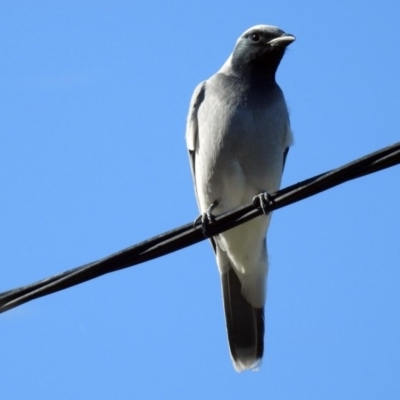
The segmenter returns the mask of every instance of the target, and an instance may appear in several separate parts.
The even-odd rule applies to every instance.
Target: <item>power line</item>
[[[205,239],[200,222],[195,225],[190,223],[149,239],[99,260],[64,272],[32,284],[0,293],[0,313],[11,309],[32,300],[79,284],[111,272],[130,267],[173,252],[197,243]],[[308,179],[280,190],[270,195],[271,202],[267,207],[268,212],[284,207],[351,180],[400,164],[400,141],[390,146],[365,156],[343,166]],[[214,222],[206,228],[209,237],[244,223],[262,214],[262,210],[251,203],[217,216]]]

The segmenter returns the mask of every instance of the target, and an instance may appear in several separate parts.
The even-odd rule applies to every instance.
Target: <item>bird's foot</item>
[[[269,214],[269,210],[268,209],[273,203],[273,199],[269,193],[267,192],[263,192],[253,198],[253,206],[257,208],[261,209],[264,215],[268,215]]]
[[[214,223],[215,219],[214,215],[212,214],[212,210],[217,206],[218,202],[214,201],[210,206],[206,211],[206,212],[198,216],[195,220],[193,224],[194,229],[198,223],[201,222],[201,228],[204,236],[206,237],[210,237],[212,235],[209,235],[208,231],[208,227]]]

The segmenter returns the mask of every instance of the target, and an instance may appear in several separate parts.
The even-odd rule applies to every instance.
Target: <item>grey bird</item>
[[[293,141],[288,112],[283,94],[275,79],[275,75],[286,48],[296,38],[276,27],[267,25],[258,25],[247,30],[238,39],[232,54],[217,73],[197,86],[192,96],[187,123],[186,139],[197,201],[204,223],[212,223],[212,213],[219,214],[230,210],[249,202],[262,192],[272,193],[279,189],[287,152]],[[223,298],[229,344],[234,367],[239,372],[247,369],[258,370],[264,349],[264,308],[266,296],[266,282],[268,270],[266,235],[271,215],[264,215],[211,238],[222,283]]]

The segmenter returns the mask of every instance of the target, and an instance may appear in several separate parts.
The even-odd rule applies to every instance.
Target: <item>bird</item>
[[[287,48],[296,38],[273,25],[256,25],[245,31],[238,39],[232,53],[224,64],[213,76],[197,85],[191,98],[186,126],[186,142],[198,206],[202,217],[202,224],[212,223],[213,216],[233,209],[247,203],[262,193],[273,193],[279,189],[288,150],[293,142],[288,110],[283,93],[275,79],[276,72]],[[228,340],[233,366],[237,372],[259,369],[264,350],[264,312],[268,267],[266,236],[271,216],[264,214],[248,222],[210,238],[220,275]]]

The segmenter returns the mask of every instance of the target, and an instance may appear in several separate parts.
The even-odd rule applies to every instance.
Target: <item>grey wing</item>
[[[282,172],[283,172],[285,167],[287,156],[289,151],[289,147],[286,147],[285,151],[284,152],[283,159],[283,163]]]
[[[286,146],[284,151],[283,158],[282,173],[283,173],[286,163],[287,157],[289,150],[290,147],[293,143],[293,134],[290,126],[290,122],[288,121],[286,132],[286,139],[285,137]]]
[[[186,144],[188,151],[193,181],[195,187],[196,197],[197,199],[197,191],[196,184],[195,159],[196,151],[198,144],[198,121],[197,114],[200,104],[204,101],[205,95],[206,81],[203,81],[196,87],[192,96],[190,104],[189,112],[187,120],[186,135]]]

